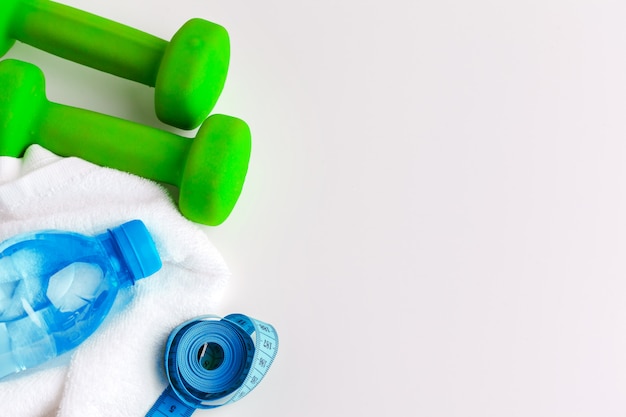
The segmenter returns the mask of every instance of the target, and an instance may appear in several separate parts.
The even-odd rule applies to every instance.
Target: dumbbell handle
[[[36,136],[32,138],[32,143],[36,143],[61,156],[76,156],[99,165],[130,172],[143,177],[179,186],[189,150],[194,139],[182,137],[173,133],[143,125],[134,122],[105,115],[84,109],[48,102],[41,111]],[[20,154],[24,149],[16,149],[11,152],[4,150],[3,154]]]
[[[51,1],[35,1],[23,0],[16,3],[16,8],[11,15],[10,33],[12,37],[22,42],[61,57],[128,79],[150,86],[155,85],[160,62],[169,42],[152,35],[93,14]]]

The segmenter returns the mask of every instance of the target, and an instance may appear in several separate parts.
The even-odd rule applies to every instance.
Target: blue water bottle
[[[109,312],[120,289],[134,284],[136,280],[150,275],[161,269],[161,261],[150,234],[141,220],[133,220],[94,237],[69,232],[55,231],[35,232],[14,237],[0,244],[0,378],[37,366],[76,347],[95,331]]]

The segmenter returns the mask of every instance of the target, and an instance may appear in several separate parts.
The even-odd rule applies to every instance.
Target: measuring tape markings
[[[276,331],[270,324],[259,321],[240,314],[235,314],[225,317],[239,324],[252,335],[251,326],[256,333],[256,351],[253,360],[255,366],[253,366],[242,385],[229,402],[233,402],[242,398],[255,388],[263,378],[272,364],[277,352],[278,346],[278,339]]]
[[[168,386],[165,391],[161,394],[146,416],[163,417],[190,417],[196,408],[190,407],[179,400],[172,388]]]
[[[230,404],[243,398],[259,384],[271,366],[278,351],[278,336],[273,326],[242,314],[232,314],[221,319],[216,316],[203,316],[181,324],[171,334],[167,343],[165,358],[165,364],[169,385],[151,408],[146,417],[188,417],[198,408],[208,409]]]

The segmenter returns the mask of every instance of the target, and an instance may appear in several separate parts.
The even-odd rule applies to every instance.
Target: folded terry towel
[[[141,219],[152,234],[163,262],[162,270],[121,292],[112,312],[95,334],[71,353],[62,356],[41,369],[25,372],[0,382],[0,401],[3,415],[15,417],[91,417],[104,416],[131,417],[143,416],[167,385],[161,363],[166,340],[172,329],[182,322],[199,315],[214,312],[229,277],[227,266],[202,229],[179,214],[167,191],[158,184],[130,174],[97,166],[77,158],[62,158],[34,144],[21,159],[0,156],[0,241],[24,232],[48,229],[58,229],[93,235],[132,219]]]

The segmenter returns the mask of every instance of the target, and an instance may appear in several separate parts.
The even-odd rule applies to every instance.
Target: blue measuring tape
[[[214,408],[235,402],[244,397],[258,385],[269,369],[277,353],[278,347],[278,336],[273,326],[242,314],[232,314],[222,318],[211,315],[196,318],[180,325],[171,333],[167,343],[165,355],[165,368],[169,384],[145,417],[189,417],[197,409]]]

